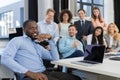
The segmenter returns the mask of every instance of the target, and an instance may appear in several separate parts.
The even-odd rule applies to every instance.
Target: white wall
[[[53,8],[53,0],[38,0],[38,21],[39,21],[45,18],[47,8],[48,9],[49,8]]]
[[[28,20],[28,0],[24,0],[24,20]]]
[[[18,26],[19,28],[18,24],[17,24],[16,25],[16,22],[17,20],[20,24],[20,8],[24,7],[24,0],[20,0],[22,1],[18,2],[8,5],[4,7],[1,7],[0,9],[0,13],[8,12],[9,11],[13,11],[13,21],[14,19],[13,23],[13,27],[16,27],[16,26],[17,25],[17,28]],[[8,41],[9,40],[1,40],[0,38],[0,48],[1,48],[5,47]],[[25,1],[26,1],[27,0],[25,0]]]
[[[113,3],[114,0],[104,0],[104,18],[107,24],[112,23],[110,22],[114,22],[114,3],[113,5],[114,1]]]

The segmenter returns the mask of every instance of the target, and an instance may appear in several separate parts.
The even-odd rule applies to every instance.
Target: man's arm
[[[79,40],[79,42],[78,45],[79,43],[77,50],[79,50],[83,52],[84,54],[83,45]]]
[[[29,70],[27,69],[15,61],[15,57],[16,53],[20,46],[20,42],[18,38],[15,38],[11,40],[8,44],[3,52],[3,54],[1,56],[1,63],[3,64],[15,72],[21,73],[25,73]]]
[[[54,39],[53,40],[55,44],[56,44],[59,38],[59,31],[58,26],[55,22],[55,27],[56,27],[54,35]]]
[[[78,31],[76,37],[80,42],[83,37],[83,35],[82,32],[84,32],[80,29],[79,29],[81,25],[80,22],[81,21],[75,21],[74,24],[76,26]],[[80,30],[81,30],[81,31],[80,32]]]
[[[90,30],[89,28],[90,32],[89,34],[92,34],[94,30],[94,28],[92,22],[90,20]]]
[[[55,44],[52,40],[48,40],[50,48],[49,52],[48,50],[44,48],[39,45],[36,47],[38,47],[39,55],[41,55],[43,59],[54,60],[58,60],[59,58],[59,56],[56,45]]]
[[[73,48],[73,45],[66,45],[66,43],[67,39],[65,38],[61,38],[59,42],[59,49],[60,53],[62,53],[63,54],[68,52],[74,49],[76,48]]]

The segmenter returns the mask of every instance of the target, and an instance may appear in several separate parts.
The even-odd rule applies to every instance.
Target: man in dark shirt
[[[85,47],[86,43],[87,35],[91,34],[93,31],[94,30],[92,22],[85,19],[85,16],[86,14],[84,9],[80,9],[79,8],[78,13],[80,20],[74,22],[74,26],[75,24],[78,30],[78,32],[76,36],[77,39],[83,42],[83,43]]]

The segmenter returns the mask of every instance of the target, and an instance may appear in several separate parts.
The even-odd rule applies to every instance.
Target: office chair
[[[13,33],[9,34],[9,40],[10,40],[15,37],[20,36],[24,35],[23,34],[23,30],[22,27],[18,27],[20,28],[16,28],[16,33]]]

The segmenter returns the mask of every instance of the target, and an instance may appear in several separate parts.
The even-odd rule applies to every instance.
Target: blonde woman
[[[118,28],[115,23],[110,23],[108,26],[107,30],[107,34],[104,35],[106,36],[104,36],[106,40],[108,48],[107,51],[110,52],[115,52],[120,51],[120,34],[117,32],[119,32]]]

